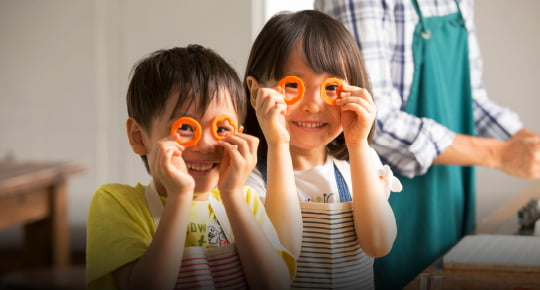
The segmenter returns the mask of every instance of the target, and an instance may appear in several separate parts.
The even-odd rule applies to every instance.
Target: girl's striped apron
[[[234,244],[234,238],[231,227],[226,215],[225,209],[222,204],[211,196],[209,197],[210,205],[222,227],[230,244],[225,246],[212,248],[192,247],[185,247],[181,266],[176,284],[176,289],[191,289],[195,288],[216,289],[228,288],[241,289],[246,289],[248,286],[239,257]],[[147,187],[145,193],[147,202],[156,226],[159,224],[159,220],[163,211],[163,205],[153,183]]]
[[[300,203],[303,217],[303,237],[301,253],[297,263],[297,273],[291,288],[320,289],[374,289],[373,270],[373,258],[366,255],[361,248],[356,237],[353,220],[352,201],[337,203]],[[350,192],[352,191],[350,187],[351,181],[349,168],[345,161],[334,160],[335,165],[340,174],[336,174],[339,189],[344,188]],[[351,200],[342,198],[344,193],[340,192],[340,200]]]

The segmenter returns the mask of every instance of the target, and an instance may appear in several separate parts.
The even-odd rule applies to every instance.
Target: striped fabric
[[[212,248],[190,247],[184,249],[184,256],[175,289],[244,289],[248,288],[247,283],[239,257],[234,245],[229,245],[220,247]]]
[[[366,255],[360,247],[354,229],[352,207],[351,201],[344,203],[301,203],[304,229],[302,248],[298,262],[297,273],[291,288],[318,289],[374,289],[373,274],[373,258]]]

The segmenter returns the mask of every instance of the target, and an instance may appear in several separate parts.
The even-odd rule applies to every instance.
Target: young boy
[[[103,185],[96,192],[89,208],[87,244],[87,285],[89,289],[165,289],[190,287],[201,288],[289,288],[296,266],[295,258],[280,244],[276,233],[256,193],[244,185],[248,176],[255,166],[258,139],[213,122],[226,114],[229,123],[242,123],[245,116],[246,101],[241,83],[235,71],[216,53],[197,44],[188,47],[157,51],[140,61],[134,68],[127,94],[128,119],[127,134],[132,151],[141,156],[147,169],[153,178],[149,186],[114,184]],[[200,135],[200,140],[188,146],[179,145],[186,134]],[[177,126],[175,120],[188,116],[195,123],[182,123]]]

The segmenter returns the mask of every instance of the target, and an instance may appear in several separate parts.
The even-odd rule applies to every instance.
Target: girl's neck
[[[326,160],[327,153],[326,146],[323,146],[311,149],[307,149],[295,147],[291,146],[290,150],[293,166],[294,171],[303,171],[312,168],[316,166],[323,165]]]

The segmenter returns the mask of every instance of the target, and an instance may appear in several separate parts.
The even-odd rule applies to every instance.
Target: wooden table
[[[70,176],[84,171],[84,167],[78,163],[62,162],[34,162],[4,161],[0,160],[0,230],[19,225],[24,225],[23,265],[27,268],[55,266],[67,266],[70,262],[70,247],[69,224],[67,214],[67,181]]]
[[[444,269],[442,265],[442,256],[422,272],[442,276],[442,289],[540,289],[540,273],[528,272],[514,272],[487,270],[470,270]],[[475,232],[477,234],[505,234],[512,235],[519,234],[520,230],[517,216],[517,212],[532,198],[536,198],[540,199],[540,181],[534,181],[527,186],[523,191],[517,193],[501,206],[479,223]],[[403,289],[419,289],[420,280],[419,275]]]

